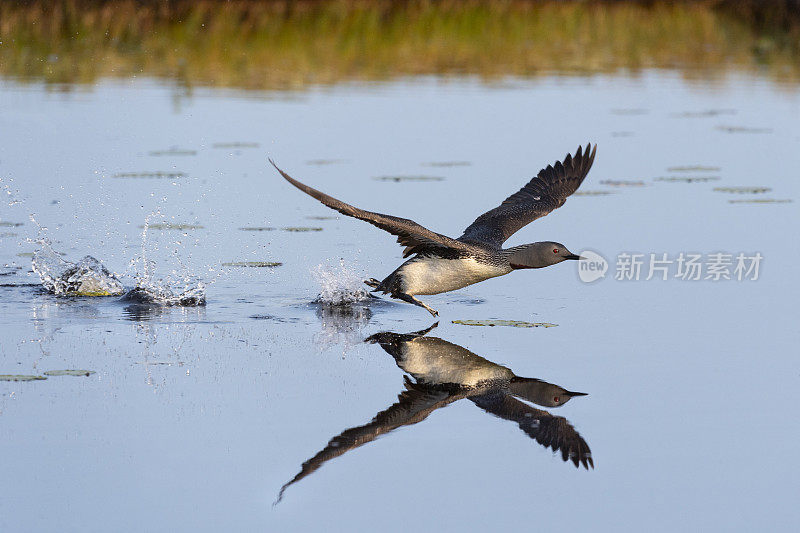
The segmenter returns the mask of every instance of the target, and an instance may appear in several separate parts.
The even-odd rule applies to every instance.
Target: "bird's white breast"
[[[455,290],[494,277],[505,275],[513,270],[509,267],[504,267],[480,262],[472,258],[447,259],[435,257],[422,257],[411,260],[400,268],[403,283],[402,287],[404,293],[412,295],[422,295],[435,294]]]

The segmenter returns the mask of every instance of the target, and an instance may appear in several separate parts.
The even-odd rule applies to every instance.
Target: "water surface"
[[[792,243],[800,191],[796,175],[800,94],[770,77],[736,72],[722,79],[687,81],[675,71],[644,69],[636,77],[605,73],[582,76],[504,77],[502,84],[487,84],[476,77],[414,77],[382,82],[356,82],[284,92],[196,88],[189,99],[174,100],[177,84],[152,77],[99,79],[55,93],[45,83],[5,76],[0,87],[0,222],[0,375],[45,375],[37,381],[0,381],[1,528],[5,531],[123,530],[351,530],[364,524],[464,531],[505,527],[563,528],[568,530],[787,529],[800,524],[796,457],[798,384],[795,274],[800,254]],[[280,488],[337,434],[365,423],[395,401],[404,384],[404,371],[379,345],[362,342],[377,332],[409,333],[432,323],[426,311],[401,303],[362,301],[348,313],[314,303],[321,291],[331,298],[365,277],[385,277],[402,259],[394,238],[366,224],[337,215],[285,183],[266,162],[269,156],[296,178],[363,208],[404,216],[453,237],[545,166],[588,141],[599,143],[597,159],[583,190],[613,192],[573,197],[558,211],[515,234],[509,245],[545,239],[599,252],[613,262],[605,280],[581,283],[574,264],[518,273],[424,300],[442,313],[435,336],[516,373],[589,394],[549,411],[568,420],[591,447],[594,470],[576,469],[501,417],[488,415],[469,401],[456,401],[421,420],[336,457],[289,488],[274,508]],[[117,298],[61,297],[44,292],[29,265],[44,238],[69,262],[93,255],[129,289],[145,278],[172,288],[201,280],[205,287],[205,307],[135,305]],[[722,252],[764,255],[758,281],[615,281],[613,261],[619,253]],[[729,203],[762,195],[715,193],[714,187],[766,188],[785,203]],[[553,327],[476,327],[452,322],[493,320],[557,324]],[[444,180],[381,181],[373,177],[435,174]],[[664,181],[659,176],[718,176],[714,181]],[[643,182],[641,186],[608,186],[602,182]],[[86,370],[90,375],[61,375],[63,370]]]

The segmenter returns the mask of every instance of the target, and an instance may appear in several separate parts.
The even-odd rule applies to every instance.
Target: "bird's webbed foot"
[[[427,305],[413,296],[408,294],[398,292],[391,295],[392,296],[412,304],[425,308],[432,316],[436,317],[438,316],[438,312]]]

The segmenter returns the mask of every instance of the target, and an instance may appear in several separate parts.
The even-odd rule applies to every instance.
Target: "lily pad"
[[[198,153],[194,150],[174,148],[171,148],[166,150],[159,150],[151,151],[147,154],[153,156],[193,156]]]
[[[260,146],[259,143],[251,142],[219,142],[212,145],[213,148],[221,149],[242,148],[257,148]]]
[[[46,376],[88,376],[95,373],[95,371],[79,369],[67,369],[65,370],[57,370],[45,371],[43,374]]]
[[[325,165],[329,165],[343,163],[347,162],[347,160],[341,159],[315,159],[306,161],[306,165],[316,165],[320,166]]]
[[[434,162],[423,163],[423,166],[436,167],[440,167],[444,168],[449,167],[454,167],[471,166],[472,163],[468,161],[432,161]]]
[[[18,222],[0,221],[0,227],[19,227],[23,225],[23,223]]]
[[[254,231],[258,232],[263,231],[273,231],[277,229],[278,228],[272,227],[242,227],[237,229],[244,231]]]
[[[716,127],[717,130],[722,131],[728,133],[743,133],[756,134],[771,133],[773,130],[770,128],[759,128],[755,127],[735,126],[725,126],[721,125]]]
[[[641,187],[646,185],[644,181],[638,180],[603,180],[599,182],[601,184],[616,187]]]
[[[614,194],[614,191],[592,190],[579,191],[574,192],[572,196],[604,196]]]
[[[522,321],[508,320],[455,320],[451,323],[472,326],[487,326],[491,327],[498,326],[506,326],[524,328],[545,327],[545,328],[558,326],[557,324],[547,323],[546,322],[534,323]]]
[[[16,254],[19,257],[32,257],[36,254],[33,252],[21,252]]]
[[[44,380],[48,379],[44,376],[34,375],[0,375],[0,381],[33,381]]]
[[[732,109],[707,109],[709,110],[695,111],[688,111],[680,113],[676,113],[672,114],[673,117],[686,118],[696,118],[713,117],[721,115],[732,115],[736,114],[736,110]]]
[[[243,267],[260,268],[277,267],[282,265],[284,263],[278,262],[256,261],[243,261],[239,262],[226,262],[222,263],[222,266],[235,267]]]
[[[771,191],[771,188],[765,187],[715,187],[713,191],[726,193],[747,194],[758,194],[767,192]]]
[[[415,175],[399,175],[395,176],[381,176],[373,177],[373,180],[389,182],[427,182],[444,181],[446,178],[439,176]]]
[[[753,199],[741,199],[729,200],[729,203],[736,204],[778,204],[791,203],[794,201],[790,199],[783,199],[761,198],[755,198]]]
[[[671,182],[680,182],[689,183],[702,182],[717,181],[721,179],[719,176],[663,176],[654,178],[654,181]]]
[[[285,227],[280,229],[284,231],[291,232],[314,232],[323,231],[323,228],[319,227]]]
[[[187,174],[183,172],[175,172],[157,171],[155,172],[126,172],[114,174],[111,178],[122,179],[170,179],[183,178],[187,177]]]
[[[721,168],[717,167],[710,167],[702,165],[686,165],[682,166],[676,167],[671,167],[667,168],[667,172],[719,172]]]
[[[650,112],[646,109],[640,108],[623,108],[619,109],[612,109],[610,113],[617,115],[644,115]]]
[[[182,230],[180,231],[202,229],[205,227],[201,225],[190,224],[174,223],[154,223],[147,226],[148,229],[157,230]],[[144,228],[146,226],[139,226],[140,228]]]
[[[667,168],[667,172],[697,172],[712,171],[716,172],[721,170],[720,167],[713,166],[693,165],[687,165],[685,166],[675,166]]]

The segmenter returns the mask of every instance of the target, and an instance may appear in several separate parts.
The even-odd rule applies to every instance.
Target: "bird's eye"
[[[554,398],[554,402],[557,403],[559,402],[559,397],[557,396],[555,397]]]
[[[559,250],[558,248],[554,248],[553,251],[554,254],[556,254],[560,251]]]

